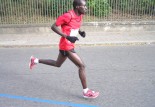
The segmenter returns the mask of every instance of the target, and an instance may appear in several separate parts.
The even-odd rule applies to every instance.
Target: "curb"
[[[149,42],[150,41],[146,42],[115,42],[101,43],[77,43],[76,46],[130,46],[145,45],[154,45],[155,43],[155,41]],[[32,45],[26,44],[22,45],[18,44],[20,45],[14,45],[8,44],[10,45],[0,45],[0,48],[31,48],[29,47],[33,48],[38,47],[42,48],[51,47],[58,47],[58,44],[40,44]]]

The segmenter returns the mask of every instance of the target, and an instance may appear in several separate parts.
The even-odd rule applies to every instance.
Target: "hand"
[[[75,41],[79,40],[77,37],[73,36],[68,36],[65,38],[71,42],[71,43],[75,43]]]
[[[79,33],[84,39],[86,35],[85,31],[80,31],[79,29]]]

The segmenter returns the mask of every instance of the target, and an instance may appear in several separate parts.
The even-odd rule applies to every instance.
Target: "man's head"
[[[75,0],[73,1],[73,5],[74,11],[75,9],[78,13],[79,14],[85,14],[87,9],[86,4],[86,0]]]

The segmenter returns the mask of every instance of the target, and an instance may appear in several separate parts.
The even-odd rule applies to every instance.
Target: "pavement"
[[[100,92],[99,98],[92,100],[84,100],[81,96],[81,87],[78,76],[75,72],[76,66],[72,65],[68,59],[60,69],[48,66],[43,66],[41,65],[34,68],[33,72],[29,72],[28,64],[29,58],[32,55],[42,58],[48,57],[56,58],[58,53],[57,48],[38,48],[41,47],[57,46],[59,41],[60,36],[57,35],[52,31],[48,28],[43,27],[38,29],[32,27],[24,28],[0,28],[0,47],[5,47],[0,49],[0,55],[1,55],[0,59],[2,63],[0,63],[1,78],[0,85],[0,94],[0,106],[7,107],[15,107],[19,106],[26,107],[46,107],[60,107],[59,105],[66,107],[66,106],[75,107],[90,107],[89,105],[96,107],[139,107],[155,107],[154,101],[155,101],[154,93],[155,85],[154,73],[155,69],[154,65],[155,57],[154,58],[155,50],[155,45],[149,45],[151,44],[155,44],[155,30],[151,29],[153,27],[147,27],[150,29],[146,29],[146,26],[134,27],[123,27],[114,28],[112,29],[108,27],[92,27],[84,28],[87,35],[85,39],[79,36],[79,41],[76,42],[77,45],[88,46],[97,46],[95,47],[80,47],[76,50],[80,53],[87,66],[87,75],[90,87]],[[109,46],[122,45],[146,45],[144,46],[132,46],[101,47],[96,47],[101,45],[104,46],[111,45]],[[6,49],[12,47],[31,47],[29,48],[16,48]],[[36,48],[30,48],[32,47],[38,47]]]
[[[40,64],[34,67],[31,71],[28,66],[30,56],[33,55],[39,58],[45,58],[56,59],[58,54],[58,50],[56,47],[44,48],[38,48],[40,47],[32,48],[0,48],[0,86],[0,107],[155,107],[155,65],[155,45],[143,45],[141,46],[107,46],[79,47],[77,45],[76,51],[80,56],[84,62],[86,66],[86,70],[88,86],[89,88],[100,92],[99,98],[93,99],[84,99],[82,96],[82,87],[79,79],[77,67],[69,60],[67,59],[60,68],[53,67]]]
[[[107,27],[83,27],[83,28],[86,32],[86,36],[87,37],[83,38],[79,36],[78,35],[79,41],[76,42],[77,45],[82,45],[86,46],[86,45],[90,46],[107,45],[138,45],[151,44],[155,44],[155,30],[153,29],[152,30],[144,29],[147,27],[124,27],[112,28],[115,30],[108,30],[111,28]],[[28,30],[26,29],[24,30],[18,29],[18,30],[13,32],[14,28],[13,29],[11,33],[10,31],[12,30],[5,30],[1,28],[0,41],[0,47],[39,47],[37,46],[43,47],[52,46],[56,46],[58,45],[60,36],[56,34],[51,30],[49,28],[51,27],[45,28],[39,28],[39,30],[34,30],[34,33],[33,30],[35,28],[31,29],[30,27],[28,28],[32,30]],[[154,28],[155,28],[154,24],[153,27]],[[148,28],[152,28],[151,26]]]

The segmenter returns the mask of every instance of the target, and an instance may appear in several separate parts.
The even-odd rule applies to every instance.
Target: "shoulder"
[[[61,16],[58,17],[62,17],[66,19],[67,17],[68,19],[72,18],[71,11],[66,11],[68,12],[64,12]]]
[[[58,17],[56,21],[56,25],[58,25],[56,26],[66,24],[70,22],[72,18],[72,17],[69,11],[67,12],[66,12],[59,16]]]

